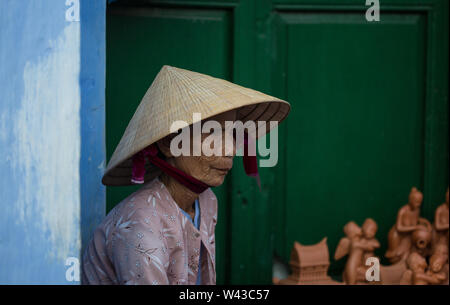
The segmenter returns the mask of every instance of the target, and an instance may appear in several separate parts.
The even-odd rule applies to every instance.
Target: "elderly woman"
[[[217,199],[209,187],[221,185],[232,166],[236,151],[235,132],[227,126],[226,122],[282,121],[291,109],[288,103],[268,95],[199,73],[164,65],[142,100],[109,162],[102,181],[107,186],[129,185],[133,183],[144,183],[140,189],[126,198],[113,209],[95,231],[83,257],[82,270],[82,284],[215,284],[215,228],[217,220]],[[232,138],[232,144],[216,146],[218,142],[210,140],[211,132],[203,131],[196,142],[195,125],[205,126],[209,122],[214,122],[221,128],[220,139]],[[249,137],[244,138],[244,164],[247,174],[257,175],[256,158],[248,155]],[[184,131],[188,131],[188,155],[173,153],[179,145],[171,145],[177,136],[182,136]],[[204,145],[216,149],[214,154],[204,154]],[[255,133],[256,138],[269,131],[270,127]],[[181,134],[173,130],[174,124],[183,128]],[[202,121],[194,121],[199,118],[192,114],[200,114]]]

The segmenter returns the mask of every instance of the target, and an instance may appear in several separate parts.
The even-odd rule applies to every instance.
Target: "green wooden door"
[[[425,174],[425,160],[430,157],[426,149],[426,106],[427,32],[426,15],[419,12],[402,13],[396,12],[383,12],[381,23],[368,23],[360,12],[279,12],[277,29],[280,33],[276,44],[283,53],[287,63],[284,82],[286,99],[293,102],[292,112],[286,127],[285,176],[284,186],[286,205],[279,232],[282,254],[286,258],[294,240],[313,245],[327,235],[331,256],[342,234],[342,227],[351,219],[361,225],[369,216],[379,223],[378,237],[383,247],[377,252],[380,256],[384,255],[388,230],[395,221],[399,206],[406,203],[409,191],[413,185],[426,192],[437,192],[424,205],[424,210],[441,202],[445,191],[446,179],[436,180],[436,176],[444,177],[438,168],[434,168],[435,176],[427,181]],[[339,272],[340,265],[333,265],[331,272]],[[430,139],[433,143],[439,139]]]
[[[276,168],[261,168],[262,191],[245,174],[238,160],[224,185],[213,190],[219,197],[219,215],[217,231],[217,283],[250,284],[267,284],[271,282],[273,256],[280,256],[286,263],[294,241],[312,245],[327,235],[330,254],[332,258],[344,224],[352,219],[360,224],[368,217],[375,219],[379,225],[378,238],[383,245],[378,254],[383,254],[387,245],[387,232],[394,222],[398,208],[406,203],[409,190],[413,185],[424,191],[423,214],[432,220],[434,208],[443,201],[448,181],[448,2],[443,0],[402,1],[381,0],[380,22],[367,22],[365,18],[365,0],[323,0],[315,1],[289,0],[181,1],[118,1],[109,7],[107,23],[107,150],[109,158],[142,96],[163,64],[178,66],[223,78],[288,100],[292,106],[291,114],[279,128],[279,162]],[[137,187],[111,188],[107,190],[108,210]],[[330,274],[338,278],[344,263],[331,261]]]

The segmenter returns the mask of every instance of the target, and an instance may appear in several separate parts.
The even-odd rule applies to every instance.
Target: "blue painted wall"
[[[104,218],[106,209],[106,188],[100,183],[106,166],[105,119],[105,84],[106,73],[105,69],[106,51],[106,0],[82,0],[80,8],[81,36],[80,52],[81,56],[80,83],[81,93],[81,155],[80,166],[81,188],[81,208],[82,248],[89,242],[92,232]]]
[[[76,261],[81,259],[81,249],[88,240],[92,231],[105,215],[105,190],[100,181],[105,166],[104,127],[105,47],[105,19],[106,1],[100,0],[73,0],[1,0],[0,5],[0,174],[0,274],[0,284],[77,284],[76,275],[78,268]]]

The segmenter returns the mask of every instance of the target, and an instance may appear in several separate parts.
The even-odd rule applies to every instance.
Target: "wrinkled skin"
[[[207,156],[203,155],[197,156],[183,156],[173,157],[170,151],[170,142],[173,137],[167,137],[157,142],[158,147],[165,156],[168,163],[181,170],[187,174],[211,186],[219,186],[223,183],[226,176],[233,164],[233,158],[236,153],[236,149],[235,145],[228,145],[229,151],[224,150],[226,145],[222,145],[222,156]],[[193,217],[194,211],[193,204],[198,195],[177,182],[177,181],[168,175],[162,174],[161,179],[168,189],[176,203],[184,210]],[[225,143],[225,121],[236,121],[236,111],[234,110],[206,119],[203,123],[209,120],[214,120],[218,122],[222,125],[222,133],[223,143]],[[202,133],[201,144],[211,134]],[[193,140],[191,131],[191,143],[196,144]],[[211,142],[211,148],[214,148],[214,142]],[[191,151],[194,149],[191,144]]]

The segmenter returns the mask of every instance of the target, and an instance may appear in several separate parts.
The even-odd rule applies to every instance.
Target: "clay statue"
[[[335,253],[335,260],[338,260],[347,255],[349,256],[347,260],[343,275],[343,279],[346,284],[352,285],[356,284],[358,280],[364,279],[365,271],[366,270],[364,257],[366,252],[373,253],[374,249],[379,246],[378,242],[373,238],[376,232],[376,225],[372,220],[366,222],[367,237],[363,239],[363,232],[359,226],[355,222],[351,221],[344,226],[345,237],[340,240]]]
[[[371,257],[375,257],[374,250],[380,247],[380,243],[378,241],[375,237],[378,227],[377,223],[373,220],[373,219],[370,218],[366,219],[362,226],[363,239],[361,240],[365,243],[368,250],[366,251],[365,251],[363,259],[363,264],[365,264],[366,260]]]
[[[448,248],[449,238],[449,189],[447,189],[446,196],[446,202],[442,204],[437,208],[435,212],[434,226],[435,233],[434,231],[433,241],[434,245],[441,244],[445,244]]]
[[[426,274],[430,276],[434,276],[439,282],[435,284],[448,284],[448,246],[442,244],[438,244],[435,249],[434,254],[430,257],[429,262],[429,268]]]
[[[388,249],[385,255],[388,260],[393,264],[407,258],[410,252],[411,246],[411,241],[412,233],[417,229],[419,225],[424,223],[428,224],[427,220],[420,217],[420,209],[424,195],[413,186],[409,195],[409,202],[399,210],[396,223],[389,232],[388,237]]]
[[[427,263],[425,258],[416,252],[412,252],[407,259],[407,263],[408,269],[404,274],[401,281],[401,284],[414,285],[419,285],[438,284],[442,282],[445,278],[440,274],[426,271],[427,267]]]
[[[442,271],[446,277],[442,284],[449,285],[449,264],[448,260],[449,244],[449,189],[447,189],[446,196],[446,201],[442,204],[436,209],[434,222],[433,227],[433,254],[430,259],[430,265],[432,265],[431,260],[435,261],[437,266],[433,269],[437,269],[442,263]]]
[[[367,260],[372,257],[376,257],[374,251],[376,249],[380,247],[380,243],[375,237],[378,227],[377,223],[371,218],[367,218],[362,226],[362,232],[363,236],[362,241],[365,246],[365,250],[361,264],[357,271],[358,276],[357,279],[358,281],[366,283],[366,279],[365,276],[366,272],[370,266],[367,266],[366,263]],[[377,284],[374,281],[373,284]]]
[[[449,188],[446,193],[446,201],[437,208],[433,225],[426,219],[420,216],[420,210],[424,195],[414,186],[410,192],[407,204],[400,208],[395,224],[390,230],[388,236],[388,249],[385,256],[392,264],[388,266],[380,264],[380,281],[371,284],[396,285],[400,284],[415,285],[436,285],[449,284]],[[370,266],[366,266],[367,258],[375,257],[375,250],[380,247],[380,242],[375,238],[378,228],[377,222],[368,217],[360,228],[354,221],[348,222],[344,227],[345,237],[341,238],[335,252],[334,259],[338,260],[348,255],[343,274],[344,284],[370,284],[365,278],[366,272]],[[272,279],[275,284],[313,284],[338,283],[331,280],[326,274],[329,263],[328,258],[328,249],[325,240],[313,246],[304,246],[296,242],[291,254],[291,263],[292,273],[288,278],[280,280],[276,278]]]
[[[292,272],[286,279],[279,279],[275,277],[273,279],[273,283],[279,285],[327,285],[340,284],[334,281],[326,274],[330,263],[329,260],[329,253],[327,243],[327,238],[325,238],[315,245],[303,245],[295,241],[291,254],[290,264]]]
[[[421,255],[425,258],[429,256],[431,253],[432,229],[432,227],[429,221],[423,218],[420,223],[416,226],[416,229],[412,232],[411,237],[411,245],[410,249],[408,253],[416,252]]]

